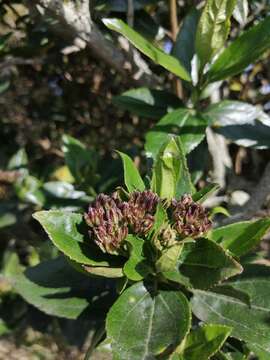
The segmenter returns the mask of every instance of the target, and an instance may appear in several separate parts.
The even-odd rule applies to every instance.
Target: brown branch
[[[87,47],[96,58],[102,61],[121,74],[125,78],[130,79],[140,86],[156,86],[158,83],[157,77],[152,74],[147,65],[142,58],[138,56],[136,49],[131,50],[134,55],[132,58],[123,51],[118,48],[115,44],[107,39],[92,21],[89,6],[89,0],[80,0],[79,2],[56,0],[41,0],[37,1],[29,0],[25,0],[30,9],[30,13],[36,17],[36,21],[40,21],[40,16],[44,16],[49,15],[57,21],[52,25],[52,29],[60,36],[65,39],[74,43],[79,49]]]

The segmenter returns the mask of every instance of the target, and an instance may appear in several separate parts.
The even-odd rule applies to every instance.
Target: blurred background
[[[73,22],[62,24],[62,17],[69,14],[68,10],[76,8],[78,0],[63,1],[67,6],[65,14],[58,1],[37,1],[0,0],[0,245],[0,359],[40,360],[82,359],[91,337],[91,323],[98,321],[98,317],[90,320],[66,320],[48,316],[25,302],[6,279],[6,275],[11,274],[17,269],[35,265],[44,260],[53,258],[58,254],[31,215],[35,210],[52,208],[83,209],[97,192],[111,192],[117,184],[122,184],[121,164],[114,150],[118,149],[131,155],[144,173],[148,167],[144,147],[145,135],[164,113],[163,104],[166,100],[148,91],[148,88],[161,89],[171,95],[169,101],[175,105],[187,101],[187,92],[179,93],[173,76],[138,53],[121,37],[105,28],[101,18],[112,17],[123,19],[138,32],[169,54],[173,50],[178,28],[192,9],[204,5],[199,0],[177,1],[177,15],[173,17],[169,1],[141,0],[100,0],[85,2],[91,14],[91,36],[85,30],[83,21],[79,25]],[[209,180],[220,183],[221,189],[211,200],[210,207],[220,205],[233,214],[241,214],[257,185],[270,174],[270,134],[253,127],[237,130],[233,138],[225,133],[214,138],[216,146],[222,148],[221,159],[208,142],[208,149],[204,142],[203,159],[197,152],[189,161],[194,180],[200,189]],[[270,54],[268,50],[259,62],[247,67],[243,73],[218,84],[205,95],[205,106],[212,102],[226,99],[243,101],[260,108],[266,115],[270,115]],[[270,13],[270,0],[243,2],[248,9],[233,17],[230,38],[235,38],[242,30],[250,27]],[[265,194],[253,216],[258,217],[270,214],[270,201]],[[126,104],[121,93],[140,87],[139,100],[132,105]],[[267,260],[269,248],[266,238],[260,249]]]

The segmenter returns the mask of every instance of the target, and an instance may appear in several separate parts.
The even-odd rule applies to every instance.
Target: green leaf
[[[123,270],[124,273],[127,277],[128,278],[133,281],[139,281],[141,280],[149,274],[150,270],[150,269],[145,260],[144,252],[143,247],[144,249],[144,240],[135,236],[130,234],[126,239],[125,241],[129,243],[131,248],[130,252],[130,256],[128,260],[125,264]]]
[[[233,327],[232,336],[247,342],[266,354],[270,355],[270,339],[269,335],[270,331],[269,317],[270,309],[270,300],[269,296],[270,290],[270,268],[263,266],[252,266],[253,275],[244,273],[234,282],[229,284],[237,289],[245,292],[250,296],[251,302],[251,307],[241,301],[230,296],[222,294],[218,294],[208,291],[195,290],[192,305],[193,311],[196,317],[207,323],[218,323]],[[261,267],[266,269],[262,272]]]
[[[180,291],[162,291],[154,292],[149,288],[140,282],[125,290],[112,307],[107,315],[106,326],[107,336],[112,342],[112,347],[116,359],[121,360],[125,360],[129,359],[136,360],[142,360],[151,359],[169,349],[172,350],[182,341],[190,329],[191,321],[191,316],[189,308],[189,304],[185,296]]]
[[[166,272],[173,271],[175,268],[180,255],[183,248],[183,246],[181,243],[173,246],[165,250],[164,251],[161,256],[156,263],[156,268],[158,272]]]
[[[65,156],[65,161],[72,175],[75,179],[78,184],[80,184],[87,181],[89,186],[89,182],[96,184],[97,176],[96,177],[97,162],[98,158],[96,152],[88,149],[87,150],[86,146],[76,139],[72,137],[67,135],[63,135],[62,139],[63,143],[62,150]]]
[[[233,16],[242,27],[244,27],[247,22],[248,13],[249,9],[248,4],[248,0],[237,0],[237,2],[235,8],[233,12]]]
[[[225,100],[211,105],[205,110],[204,115],[208,117],[210,122],[213,126],[218,128],[233,125],[254,125],[256,119],[263,119],[268,116],[259,108],[250,104],[239,101]]]
[[[64,199],[79,199],[86,196],[85,192],[75,190],[74,186],[71,184],[67,182],[59,181],[52,181],[45,183],[43,186],[44,190],[50,195],[57,198]]]
[[[185,360],[207,360],[211,357],[221,348],[233,329],[227,326],[214,324],[210,324],[208,325],[204,325],[194,330],[189,333],[186,340],[185,345],[183,356]]]
[[[191,61],[195,53],[195,42],[197,26],[199,18],[200,13],[195,7],[185,16],[183,23],[180,28],[175,44],[172,51],[172,55],[178,59],[185,67],[188,72],[191,73]]]
[[[210,61],[213,57],[224,45],[229,33],[230,29],[230,18],[232,14],[234,7],[236,3],[236,0],[207,0],[206,4],[203,11],[197,28],[196,39],[196,53],[198,54],[201,64],[202,69],[206,63]]]
[[[82,265],[83,270],[87,273],[92,275],[99,276],[103,277],[116,279],[117,278],[122,278],[124,275],[121,267],[104,267],[92,266]]]
[[[137,190],[142,191],[146,188],[143,181],[139,173],[139,172],[131,158],[127,155],[119,151],[116,152],[121,156],[121,157],[124,169],[124,176],[125,184],[129,192],[132,192]]]
[[[211,195],[220,188],[218,184],[209,184],[199,191],[196,192],[192,197],[193,201],[197,202],[202,203]]]
[[[108,294],[109,290],[104,280],[96,280],[81,274],[72,268],[66,261],[64,257],[44,262],[34,267],[28,268],[25,272],[9,278],[17,293],[21,295],[25,300],[47,314],[71,319],[75,319],[93,303],[94,297],[98,298]]]
[[[209,234],[210,239],[217,242],[232,253],[237,256],[241,256],[247,253],[259,243],[261,239],[266,233],[270,228],[270,218],[265,218],[255,221],[248,221],[240,222],[228,225],[218,228],[212,230]]]
[[[127,91],[118,96],[113,97],[112,102],[117,106],[124,110],[127,110],[136,115],[152,119],[158,119],[158,120],[172,110],[179,107],[183,105],[182,101],[178,97],[171,93],[168,93],[164,91],[151,89],[147,88],[139,88]]]
[[[54,245],[68,257],[75,261],[86,265],[106,267],[114,264],[113,257],[102,253],[99,249],[87,235],[87,228],[84,229],[84,233],[81,232],[85,223],[84,223],[82,214],[54,210],[52,211],[44,211],[36,212],[33,216],[42,226],[50,238]],[[86,240],[84,237],[86,233]]]
[[[152,182],[151,186],[153,191],[157,193],[161,198],[165,198],[170,199],[174,197],[179,197],[185,193],[194,193],[194,188],[191,182],[190,175],[187,167],[186,160],[181,142],[179,138],[171,137],[161,148],[156,160],[154,164],[153,171]]]
[[[103,19],[104,24],[110,29],[116,31],[121,34],[125,37],[137,48],[144,54],[155,62],[171,72],[176,75],[185,80],[189,81],[191,80],[190,76],[186,70],[181,63],[177,59],[172,56],[167,54],[160,49],[156,47],[138,33],[131,28],[121,20],[117,19]]]
[[[227,47],[221,54],[211,67],[207,75],[208,82],[212,82],[223,79],[237,74],[244,70],[249,64],[257,60],[270,46],[270,15],[268,17],[250,29],[246,31]]]
[[[214,242],[207,239],[201,238],[192,243],[186,243],[182,251],[175,271],[165,272],[164,275],[169,280],[180,283],[189,288],[202,289],[207,289],[225,280],[242,272],[242,266],[235,260],[220,246]]]
[[[180,138],[183,145],[184,152],[187,154],[191,152],[205,137],[205,132],[207,125],[207,120],[201,116],[188,109],[181,108],[171,112],[164,117],[147,133],[146,138],[145,150],[146,150],[148,156],[150,156],[155,160],[163,144],[168,141],[168,138],[173,135],[178,135]]]
[[[95,6],[98,7],[102,7],[102,9],[112,11],[118,12],[122,12],[126,13],[128,10],[128,4],[126,0],[97,0]],[[138,10],[143,8],[147,5],[154,4],[158,2],[158,0],[133,0],[133,2],[134,10]]]
[[[17,195],[20,199],[20,200],[24,202],[28,202],[39,206],[41,207],[43,206],[45,202],[45,198],[44,194],[42,190],[42,184],[40,180],[35,177],[30,175],[20,177],[16,182],[15,185],[15,190]]]

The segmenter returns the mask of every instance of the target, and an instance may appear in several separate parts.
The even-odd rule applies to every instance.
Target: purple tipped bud
[[[151,229],[154,223],[154,217],[156,210],[157,205],[159,201],[159,197],[150,190],[141,192],[136,191],[132,193],[128,202],[128,205],[125,210],[124,210],[129,224],[133,232],[140,235],[146,235]]]
[[[86,222],[91,228],[89,232],[91,237],[94,237],[96,244],[100,247],[102,251],[112,254],[118,254],[123,241],[126,237],[128,233],[128,228],[126,220],[121,209],[123,203],[109,196],[103,194],[99,194],[95,200],[89,207],[88,212],[84,216]]]
[[[211,229],[212,223],[208,217],[208,213],[204,207],[198,203],[194,202],[190,195],[186,194],[178,201],[174,199],[172,202],[173,213],[172,214],[173,220],[175,223],[174,227],[179,234],[183,237],[190,237],[194,238],[202,236],[205,233]]]

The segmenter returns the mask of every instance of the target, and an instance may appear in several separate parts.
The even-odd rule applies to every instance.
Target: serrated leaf
[[[139,172],[131,158],[127,155],[123,153],[118,151],[118,153],[121,157],[124,169],[124,176],[125,184],[129,192],[132,192],[138,190],[138,191],[142,191],[146,188],[145,187],[144,183],[141,177]]]
[[[228,225],[218,228],[212,230],[209,234],[210,239],[217,242],[227,249],[232,253],[237,256],[241,256],[247,253],[259,243],[261,239],[266,233],[270,228],[270,218],[264,218],[256,221],[248,221],[240,222]]]
[[[127,278],[133,281],[139,281],[141,280],[149,274],[150,270],[149,266],[147,264],[144,254],[144,240],[135,236],[130,234],[126,239],[126,241],[130,246],[130,256],[128,260],[125,264],[123,270],[124,274],[128,277]]]
[[[269,296],[270,288],[270,268],[265,266],[256,266],[252,265],[253,276],[251,270],[247,274],[243,273],[237,280],[229,284],[237,289],[245,292],[250,296],[251,302],[251,306],[246,305],[245,303],[230,296],[216,294],[210,291],[204,291],[198,290],[194,291],[194,296],[192,300],[192,306],[195,316],[207,323],[211,323],[215,322],[229,326],[233,328],[232,336],[251,344],[260,351],[262,351],[270,357],[270,326],[269,322],[270,304]],[[264,272],[259,268],[264,268]]]
[[[170,199],[174,197],[179,197],[185,193],[194,193],[194,188],[191,182],[190,175],[187,167],[186,160],[181,142],[179,138],[171,137],[163,146],[160,151],[154,164],[151,188],[155,192],[162,198]]]
[[[131,28],[120,19],[103,19],[103,23],[110,29],[116,31],[124,36],[137,48],[144,54],[157,63],[174,74],[187,81],[191,80],[190,76],[179,60],[170,55],[167,54],[160,49],[156,47],[150,42],[144,38],[138,33]]]
[[[85,311],[91,304],[93,298],[103,297],[112,290],[104,280],[97,280],[81,274],[72,268],[63,257],[44,262],[34,267],[30,267],[23,273],[8,277],[9,278],[17,293],[21,295],[25,300],[47,314],[71,319],[75,319]]]
[[[242,34],[225,49],[211,67],[206,76],[209,82],[218,81],[237,74],[244,70],[249,64],[259,59],[259,58],[270,46],[270,15],[268,17]]]
[[[151,89],[147,88],[140,88],[136,89],[132,89],[125,92],[118,96],[113,97],[112,102],[117,106],[124,110],[127,110],[136,115],[152,119],[156,119],[158,120],[172,110],[179,107],[183,105],[182,101],[172,93],[168,93],[164,91]]]
[[[196,39],[196,53],[198,54],[201,64],[202,69],[206,63],[210,61],[213,57],[224,45],[229,33],[230,29],[230,18],[232,14],[234,7],[236,3],[236,0],[207,0],[206,4],[203,11],[197,28]]]
[[[203,140],[205,136],[205,132],[207,125],[207,120],[200,115],[196,114],[192,111],[184,108],[180,108],[171,112],[164,117],[147,133],[146,137],[146,141],[145,148],[148,155],[155,160],[163,144],[168,141],[168,138],[173,135],[179,136],[181,140],[185,154],[190,153]]]
[[[204,325],[190,332],[187,337],[183,354],[183,358],[186,360],[207,360],[215,354],[222,346],[230,334],[231,334],[232,328],[227,326],[216,324],[207,324],[209,325]]]
[[[173,350],[183,339],[189,330],[191,322],[191,316],[189,308],[189,304],[185,296],[180,291],[168,291],[160,290],[154,293],[148,286],[147,288],[141,281],[124,291],[124,292],[115,303],[110,310],[107,316],[106,325],[107,336],[112,342],[112,348],[116,358],[119,360],[125,360],[129,359],[136,360],[144,360],[152,358],[166,351],[168,348]]]
[[[111,256],[103,254],[99,249],[87,235],[87,228],[84,228],[85,232],[81,232],[84,225],[83,216],[82,214],[54,210],[52,211],[41,211],[34,214],[33,216],[43,227],[55,246],[68,257],[76,262],[88,265],[103,267],[109,266],[115,264],[116,260]],[[84,238],[86,234],[86,239]]]
[[[175,271],[165,272],[164,275],[169,280],[180,283],[189,288],[202,289],[207,289],[225,280],[242,272],[242,266],[234,259],[220,246],[214,242],[207,239],[201,238],[192,243],[186,243],[182,251]]]

